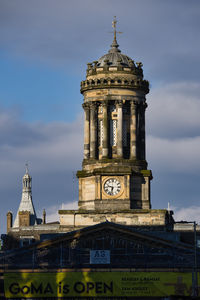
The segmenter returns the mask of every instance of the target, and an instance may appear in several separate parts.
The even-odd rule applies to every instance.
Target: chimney
[[[44,208],[43,213],[43,224],[46,224],[46,212]]]
[[[7,216],[7,234],[9,232],[12,227],[13,223],[12,225],[13,221],[13,215],[11,211],[8,211]]]

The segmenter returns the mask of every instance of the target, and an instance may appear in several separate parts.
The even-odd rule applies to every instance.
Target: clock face
[[[110,179],[109,179],[105,182],[104,186],[104,190],[107,194],[111,196],[116,195],[120,192],[121,188],[121,184],[120,183],[117,179],[113,178]]]

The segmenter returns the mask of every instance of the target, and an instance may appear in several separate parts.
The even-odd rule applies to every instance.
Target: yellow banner
[[[160,296],[170,296],[174,295],[179,296],[188,296],[192,295],[192,273],[158,272],[60,272],[58,273],[8,273],[4,274],[4,285],[6,298],[34,298],[57,297],[84,297],[88,296],[103,297],[115,297]]]

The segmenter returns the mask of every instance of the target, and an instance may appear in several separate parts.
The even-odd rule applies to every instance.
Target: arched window
[[[103,144],[103,107],[104,106],[100,105],[98,111],[98,144],[101,148]]]
[[[111,105],[110,108],[110,146],[116,146],[117,144],[117,121],[116,116],[117,118],[116,107],[113,105]]]
[[[125,148],[127,145],[127,120],[125,119],[123,119],[122,135],[123,145]]]

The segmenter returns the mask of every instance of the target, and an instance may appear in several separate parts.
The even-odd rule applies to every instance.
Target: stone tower
[[[142,63],[136,63],[129,57],[121,53],[116,37],[116,20],[113,21],[114,33],[114,39],[109,51],[97,61],[88,64],[86,79],[81,82],[81,92],[84,97],[83,108],[85,113],[84,136],[84,157],[82,166],[82,170],[77,172],[77,176],[79,179],[79,210],[93,210],[98,211],[105,210],[109,211],[137,209],[151,209],[150,192],[150,181],[152,177],[151,171],[147,169],[147,164],[145,152],[145,111],[147,107],[146,100],[146,95],[149,91],[149,83],[143,77]]]
[[[29,226],[38,224],[37,223],[37,218],[34,206],[32,200],[32,190],[31,183],[32,179],[28,171],[28,166],[26,166],[26,172],[22,180],[22,196],[18,211],[17,213],[13,227]]]

